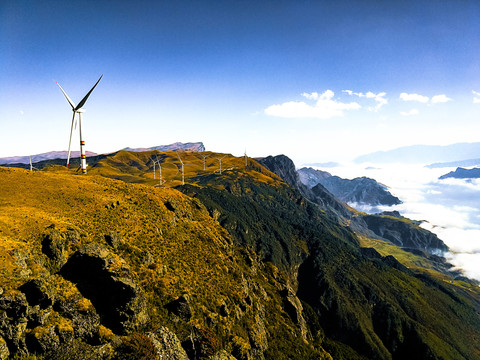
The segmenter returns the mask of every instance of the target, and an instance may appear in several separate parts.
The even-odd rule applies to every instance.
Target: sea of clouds
[[[422,226],[434,233],[447,244],[451,251],[444,255],[455,267],[469,277],[480,281],[480,179],[449,179],[439,180],[438,177],[456,169],[454,168],[443,168],[431,169],[422,165],[398,164],[373,165],[365,164],[347,164],[327,169],[331,174],[350,179],[362,176],[370,177],[387,186],[392,194],[400,198],[402,204],[388,207],[384,206],[378,207],[358,206],[358,204],[349,204],[360,210],[370,213],[374,213],[389,210],[397,210],[404,216],[414,220],[423,220]]]

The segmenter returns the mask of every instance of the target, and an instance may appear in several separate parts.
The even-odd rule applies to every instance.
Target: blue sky
[[[203,141],[208,150],[242,154],[246,147],[248,155],[259,156],[283,153],[293,158],[298,165],[310,162],[348,160],[365,153],[416,144],[445,144],[480,141],[480,2],[475,1],[200,1],[42,1],[3,0],[0,4],[0,157],[33,154],[67,148],[72,111],[55,83],[59,82],[75,103],[79,102],[102,73],[103,78],[85,105],[83,125],[87,151],[110,152],[125,147],[146,147],[176,142]],[[78,147],[75,133],[72,148]]]

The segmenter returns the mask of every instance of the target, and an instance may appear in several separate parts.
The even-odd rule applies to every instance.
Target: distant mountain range
[[[445,162],[462,161],[466,159],[474,159],[480,157],[480,142],[474,143],[460,143],[444,146],[421,145],[407,146],[388,151],[380,151],[360,156],[353,160],[357,163],[363,163],[367,162],[374,163],[406,163],[429,164],[439,162]]]
[[[31,158],[32,163],[49,160],[58,159],[67,159],[68,153],[67,151],[53,151],[40,154],[32,155]],[[16,156],[12,157],[0,158],[0,165],[19,164],[30,164],[30,156]],[[71,151],[71,158],[80,157],[80,151]],[[87,157],[95,156],[99,154],[93,152],[87,151],[86,153]]]
[[[185,143],[177,142],[169,145],[164,145],[148,148],[127,148],[121,150],[124,150],[138,152],[155,150],[164,151],[173,151],[177,150],[184,151],[189,151],[202,152],[206,150],[202,142],[193,142]],[[67,151],[53,151],[31,156],[32,163],[36,163],[44,161],[59,159],[67,159],[68,153]],[[14,156],[16,157],[10,157],[0,158],[0,165],[23,164],[30,164],[30,156]],[[76,158],[80,157],[80,151],[71,151],[71,158]],[[88,151],[86,153],[87,158],[100,155],[99,154]]]
[[[480,166],[480,158],[476,158],[478,159],[472,159],[459,161],[447,162],[435,163],[425,166],[428,168],[434,168],[455,167],[465,167]]]
[[[327,190],[340,200],[346,203],[356,203],[364,205],[395,205],[401,203],[400,199],[394,196],[388,191],[386,186],[379,184],[376,180],[365,177],[356,178],[351,180],[341,178],[337,176],[333,176],[326,171],[316,170],[312,168],[302,168],[297,171],[301,182],[309,188],[313,188],[319,184],[323,185]]]
[[[168,145],[163,145],[147,148],[132,148],[128,147],[121,150],[138,152],[158,150],[163,152],[166,151],[175,151],[177,150],[184,151],[205,152],[205,145],[201,142],[193,142],[185,143],[178,142]]]

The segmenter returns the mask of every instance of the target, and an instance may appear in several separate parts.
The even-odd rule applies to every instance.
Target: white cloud
[[[401,112],[401,115],[406,116],[418,115],[419,113],[420,112],[416,109],[411,109],[410,111],[406,112]]]
[[[423,103],[427,103],[429,100],[430,99],[426,96],[415,94],[401,93],[399,98],[405,101],[415,101]]]
[[[473,103],[480,103],[480,92],[472,91],[473,95],[474,93]]]
[[[368,108],[369,111],[373,111],[377,112],[382,106],[388,103],[388,99],[385,98],[386,94],[387,93],[383,92],[376,94],[370,91],[364,94],[365,93],[358,92],[354,92],[351,90],[344,90],[341,92],[344,92],[351,96],[354,95],[358,96],[360,98],[374,99],[378,104],[376,106]]]
[[[300,94],[308,99],[313,100],[317,100],[319,96],[320,95],[316,92],[312,92],[311,94],[307,93],[301,93],[303,94]]]
[[[360,109],[361,107],[358,103],[354,102],[348,103],[344,103],[334,100],[334,92],[330,90],[327,90],[321,94],[314,92],[310,94],[304,93],[301,95],[310,100],[316,100],[316,102],[312,105],[302,101],[292,101],[270,106],[264,110],[265,114],[272,116],[291,118],[311,118],[326,119],[344,115],[344,111]]]
[[[447,97],[445,94],[440,94],[442,95],[436,95],[431,98],[431,102],[434,103],[444,103],[452,100],[452,99]]]

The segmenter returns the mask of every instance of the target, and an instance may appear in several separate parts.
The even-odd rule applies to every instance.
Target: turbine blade
[[[83,106],[92,92],[97,85],[99,83],[103,76],[103,74],[102,74],[95,84],[90,90],[79,103],[75,108],[75,110],[78,110],[83,107]]]
[[[71,106],[73,110],[75,109],[75,105],[72,100],[71,100],[63,89],[58,82],[56,82],[59,87],[67,100]]]
[[[69,142],[68,150],[67,161],[67,169],[69,166],[70,157],[71,151],[71,142],[73,129],[75,118],[75,111],[73,111],[73,114],[71,128]]]
[[[183,162],[180,157],[178,153],[179,152],[176,152],[177,156],[180,161],[183,167]]]

